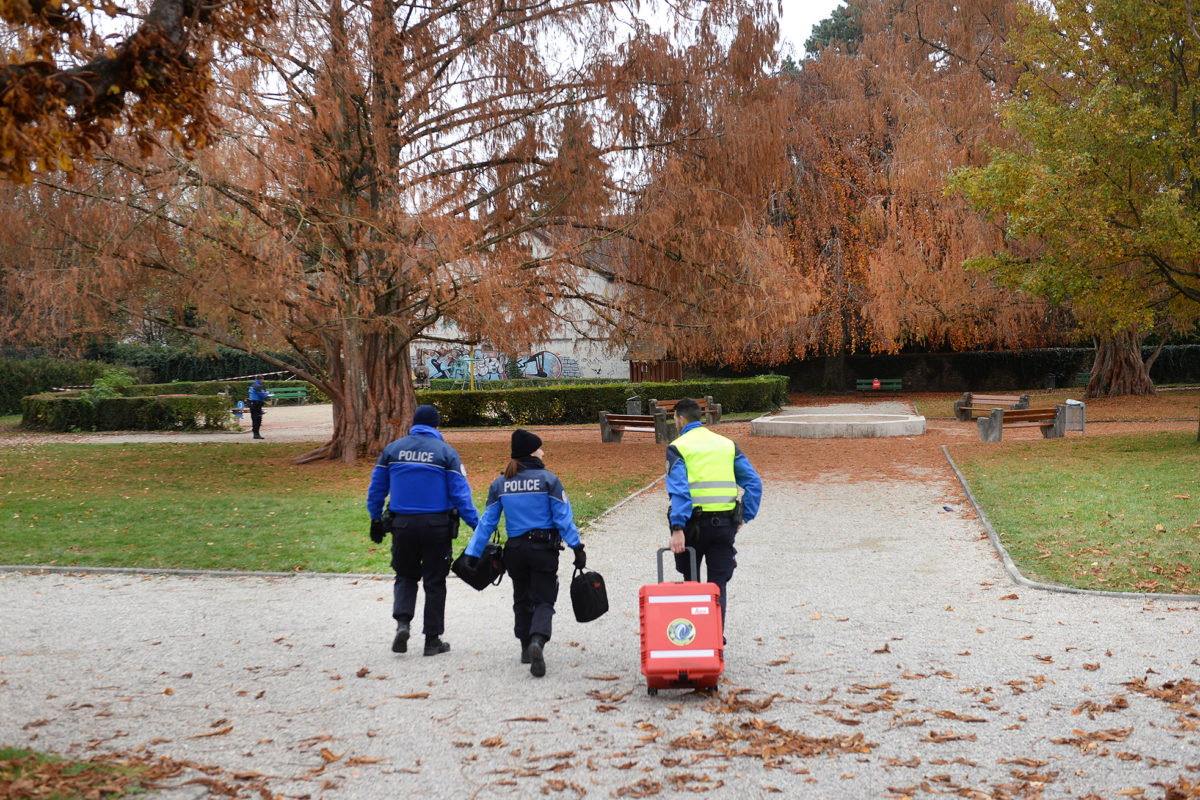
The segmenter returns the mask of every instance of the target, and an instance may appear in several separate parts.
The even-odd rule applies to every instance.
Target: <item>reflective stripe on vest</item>
[[[694,507],[708,512],[732,510],[736,506],[737,492],[734,471],[735,446],[733,442],[700,426],[679,436],[672,444],[684,459],[687,469],[691,499]]]

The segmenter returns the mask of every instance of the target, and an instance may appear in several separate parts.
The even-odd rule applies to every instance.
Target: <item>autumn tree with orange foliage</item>
[[[962,269],[965,258],[1004,243],[1001,231],[959,197],[943,195],[948,173],[953,167],[985,163],[988,147],[1005,139],[992,110],[994,98],[1011,93],[1019,71],[1003,44],[1017,8],[1013,0],[973,0],[965,3],[858,0],[847,18],[861,20],[862,40],[833,41],[784,79],[795,103],[788,145],[794,164],[794,184],[778,196],[773,212],[793,243],[790,267],[798,280],[811,280],[820,294],[809,315],[791,320],[776,346],[795,356],[830,355],[825,378],[828,388],[845,388],[840,358],[853,352],[892,352],[906,346],[960,350],[1039,346],[1066,341],[1070,323],[1039,298],[1027,298],[1003,288],[983,274]]]
[[[145,153],[161,135],[174,145],[186,149],[204,145],[219,126],[211,101],[213,82],[211,66],[216,50],[236,41],[260,34],[273,15],[269,1],[259,0],[212,4],[185,0],[153,0],[148,7],[114,0],[76,3],[47,0],[0,0],[0,18],[9,26],[0,45],[0,178],[27,183],[36,173],[73,170],[76,160],[88,160],[116,134],[132,137]]]
[[[72,307],[74,315],[155,319],[190,334],[254,353],[286,344],[292,356],[274,361],[321,388],[334,402],[332,440],[304,457],[350,460],[374,453],[407,428],[414,407],[410,342],[450,335],[507,349],[542,340],[558,325],[619,342],[639,325],[680,318],[689,305],[710,303],[695,282],[768,283],[754,240],[730,226],[755,215],[734,213],[740,187],[696,186],[698,153],[720,153],[727,165],[739,162],[741,142],[723,126],[732,105],[760,95],[775,55],[776,23],[769,4],[747,0],[672,3],[663,8],[676,26],[668,33],[619,14],[626,4],[612,0],[560,2],[295,0],[277,5],[278,23],[219,64],[217,98],[224,132],[209,148],[188,155],[170,144],[148,160],[115,146],[66,186],[23,189],[52,212],[58,245],[86,256],[62,260],[8,230],[26,257],[4,275],[7,296],[29,321],[24,333],[65,321],[46,309]],[[100,225],[76,224],[71,207],[104,222]],[[758,182],[753,164],[737,164],[746,182]]]

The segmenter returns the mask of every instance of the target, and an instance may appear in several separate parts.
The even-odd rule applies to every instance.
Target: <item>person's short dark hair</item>
[[[675,413],[687,422],[693,422],[702,420],[702,415],[699,403],[695,400],[691,398],[683,398],[677,402],[674,409]]]

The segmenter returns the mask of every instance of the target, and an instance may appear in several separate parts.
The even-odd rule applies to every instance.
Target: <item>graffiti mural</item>
[[[427,368],[429,379],[446,379],[469,382],[473,365],[475,381],[497,380],[509,378],[509,356],[494,350],[451,347],[440,349],[418,348],[418,360]],[[539,352],[515,356],[516,365],[523,377],[534,378],[574,378],[583,377],[579,363],[574,359],[548,351],[543,350]]]

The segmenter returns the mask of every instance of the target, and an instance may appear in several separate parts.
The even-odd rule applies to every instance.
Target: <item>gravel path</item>
[[[433,658],[391,654],[390,581],[359,577],[227,578],[0,574],[5,623],[0,628],[0,742],[77,755],[138,749],[222,768],[222,781],[251,788],[260,773],[273,794],[331,798],[660,796],[858,798],[942,793],[968,797],[1113,797],[1137,788],[1157,798],[1164,782],[1200,781],[1195,685],[1197,607],[1140,598],[1112,599],[1039,592],[1013,587],[974,516],[958,506],[959,487],[929,477],[853,483],[767,479],[763,512],[739,537],[739,568],[731,584],[727,665],[719,696],[667,691],[648,697],[639,670],[637,586],[653,580],[666,496],[659,485],[613,511],[586,534],[590,565],[606,577],[612,610],[595,623],[576,624],[566,594],[570,558],[563,558],[556,635],[547,650],[549,675],[538,681],[520,663],[511,630],[510,583],[478,593],[452,580],[448,608],[449,654]],[[163,797],[206,797],[205,784],[189,784]]]

